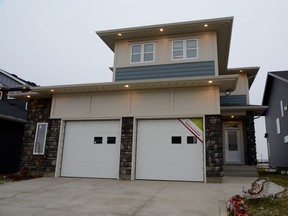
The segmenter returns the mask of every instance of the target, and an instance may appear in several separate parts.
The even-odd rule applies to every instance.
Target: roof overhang
[[[119,81],[115,82],[83,84],[67,85],[50,86],[38,87],[31,87],[31,90],[29,92],[17,93],[10,92],[9,96],[16,98],[22,99],[33,98],[49,98],[56,94],[65,94],[86,93],[105,92],[139,90],[169,89],[176,88],[204,87],[218,86],[221,93],[230,90],[235,90],[238,78],[238,75],[223,75],[221,76],[205,76],[197,77],[165,79],[144,80],[130,81]]]
[[[241,105],[237,106],[222,106],[220,107],[221,113],[225,115],[226,112],[228,114],[240,112],[246,113],[247,112],[252,112],[254,116],[262,116],[264,112],[268,109],[268,106],[254,105]]]
[[[28,122],[27,121],[23,119],[14,117],[13,116],[9,116],[1,114],[0,115],[0,119],[3,119],[4,120],[16,122],[24,124]]]
[[[96,32],[98,36],[102,39],[111,50],[114,51],[117,41],[126,40],[145,40],[149,38],[155,38],[171,36],[175,36],[189,34],[196,34],[208,32],[216,32],[217,36],[218,59],[219,71],[226,71],[228,63],[230,45],[232,29],[233,21],[233,17],[226,17],[224,18],[210,19],[194,21],[165,24],[138,27],[117,29],[112,30],[98,31]]]
[[[286,83],[288,83],[288,71],[277,71],[273,72],[268,72],[267,75],[264,91],[262,101],[262,105],[268,105],[269,103],[269,99],[272,86],[273,79],[277,79],[282,81]],[[286,74],[285,75],[285,76],[282,75]]]
[[[246,74],[248,79],[249,88],[251,87],[258,72],[260,68],[259,66],[255,66],[253,67],[249,67],[233,68],[229,68],[225,71],[221,72],[221,75],[238,74]]]

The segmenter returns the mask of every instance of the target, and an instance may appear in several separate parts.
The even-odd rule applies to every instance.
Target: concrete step
[[[257,177],[259,176],[257,171],[257,167],[255,166],[245,166],[229,165],[230,166],[227,165],[223,166],[224,177],[225,176],[231,176],[248,177]]]

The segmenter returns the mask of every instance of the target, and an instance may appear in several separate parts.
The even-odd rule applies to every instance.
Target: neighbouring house
[[[262,105],[269,107],[264,114],[265,115],[266,131],[265,137],[267,138],[268,150],[268,157],[270,166],[276,168],[277,173],[284,172],[288,174],[288,115],[288,71],[279,71],[275,72],[270,72],[268,73],[265,87]]]
[[[31,86],[35,86],[35,84],[24,80],[16,76],[5,71],[0,69],[0,174],[7,173],[17,172],[19,169],[19,165],[21,150],[23,142],[23,138],[24,128],[26,122],[27,112],[26,105],[26,101],[15,99],[12,97],[7,96],[8,92],[21,92],[27,90]]]
[[[28,100],[28,122],[25,131],[24,151],[21,166],[32,171],[40,170],[45,173],[51,173],[57,177],[81,177],[110,178],[132,180],[137,179],[212,182],[221,182],[223,176],[231,174],[241,175],[248,169],[256,170],[256,151],[254,117],[262,114],[266,107],[249,104],[249,90],[260,67],[227,69],[233,17],[223,18],[177,23],[101,31],[95,32],[114,53],[113,82],[35,87],[28,92],[12,96]]]

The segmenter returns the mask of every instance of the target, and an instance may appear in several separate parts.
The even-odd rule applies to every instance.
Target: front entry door
[[[224,143],[226,163],[241,163],[241,139],[240,134],[241,136],[241,129],[240,124],[225,124],[224,131]]]

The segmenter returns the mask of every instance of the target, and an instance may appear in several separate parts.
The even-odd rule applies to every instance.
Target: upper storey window
[[[131,63],[151,62],[154,61],[155,45],[154,43],[153,43],[147,43],[143,44],[135,44],[131,46]]]
[[[172,58],[173,60],[190,59],[198,58],[198,43],[197,39],[191,39],[187,40],[181,40],[173,41],[172,44]]]

